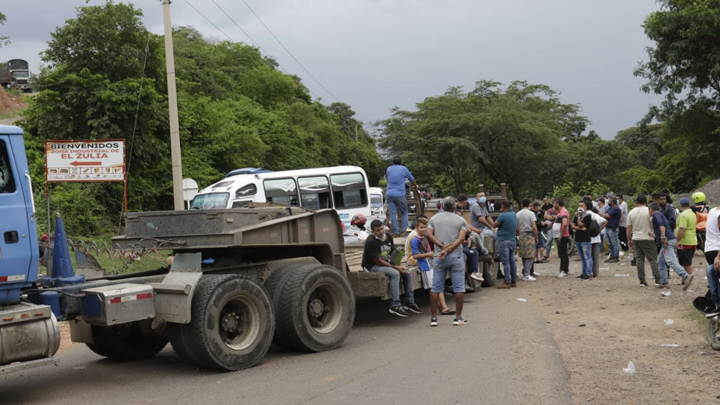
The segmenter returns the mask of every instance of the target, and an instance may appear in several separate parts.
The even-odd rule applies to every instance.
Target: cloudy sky
[[[172,4],[172,24],[195,27],[207,37],[258,44],[266,54],[275,58],[286,71],[299,75],[314,95],[328,104],[337,100],[347,103],[358,113],[358,119],[368,122],[387,118],[393,106],[411,110],[426,97],[442,94],[449,86],[464,86],[469,89],[478,80],[494,80],[506,83],[517,80],[546,84],[561,92],[563,103],[578,103],[593,123],[590,127],[607,139],[613,138],[618,131],[634,125],[660,97],[643,93],[638,89],[644,82],[631,74],[639,61],[646,59],[645,47],[653,45],[643,34],[641,25],[646,16],[660,7],[654,0],[262,0],[174,0]],[[0,49],[0,61],[15,58],[28,59],[34,72],[41,62],[38,54],[45,49],[51,33],[76,15],[76,7],[104,3],[98,0],[28,0],[17,2],[4,2],[0,10],[8,18],[0,33],[11,37],[12,45]],[[159,35],[164,31],[161,0],[135,0],[134,5],[143,10],[145,27]],[[305,68],[301,67],[264,27],[263,22]]]

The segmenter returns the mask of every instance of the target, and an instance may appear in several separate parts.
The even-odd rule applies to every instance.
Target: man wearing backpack
[[[575,217],[571,225],[575,233],[575,240],[577,248],[582,264],[582,274],[578,278],[584,280],[588,280],[592,279],[592,268],[593,262],[592,258],[590,228],[593,222],[595,222],[596,235],[599,234],[599,228],[596,222],[592,220],[592,215],[588,209],[585,201],[581,201]]]

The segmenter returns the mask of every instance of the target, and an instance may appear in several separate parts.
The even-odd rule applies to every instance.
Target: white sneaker
[[[568,274],[561,271],[560,271],[556,277],[559,278],[564,278],[568,277]]]
[[[535,277],[541,276],[541,273],[540,273],[536,271],[531,275]]]
[[[529,275],[523,277],[523,281],[534,281],[537,279]]]
[[[469,276],[475,280],[480,281],[484,281],[484,279],[480,273],[478,272],[474,273],[470,273],[472,274]]]

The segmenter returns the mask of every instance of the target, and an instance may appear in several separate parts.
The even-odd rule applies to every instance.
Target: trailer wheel
[[[493,261],[492,263],[482,262],[482,269],[484,281],[482,283],[482,287],[493,287],[496,285],[497,275],[497,263]]]
[[[87,344],[88,348],[97,354],[111,359],[120,361],[137,360],[149,358],[160,352],[167,345],[168,340],[151,334],[151,333],[141,331],[136,323],[130,323],[105,327],[92,325],[91,330],[94,342],[93,344]]]
[[[286,348],[314,352],[330,350],[339,347],[347,337],[353,325],[355,316],[355,301],[351,286],[344,274],[331,266],[323,265],[306,265],[286,268],[273,273],[266,284],[271,294],[277,321],[274,342]]]
[[[198,366],[226,370],[240,370],[254,366],[264,357],[270,346],[274,329],[274,319],[269,297],[263,287],[253,280],[236,275],[213,275],[203,277],[197,287],[193,297],[191,322],[177,327],[171,339],[176,352],[188,361]]]
[[[711,318],[706,320],[706,339],[710,347],[715,350],[720,350],[720,322],[715,319]]]

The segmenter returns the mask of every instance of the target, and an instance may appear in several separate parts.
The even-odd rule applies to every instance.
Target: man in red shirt
[[[554,200],[554,208],[557,212],[555,222],[553,225],[553,235],[556,239],[558,248],[558,253],[560,260],[560,270],[557,276],[559,278],[568,277],[569,269],[569,263],[568,246],[570,234],[569,233],[569,214],[567,210],[564,206],[564,200],[559,198]]]

